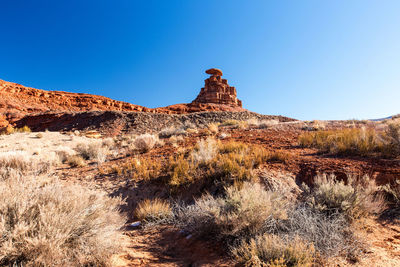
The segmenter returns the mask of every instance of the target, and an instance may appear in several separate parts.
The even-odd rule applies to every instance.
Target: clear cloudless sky
[[[149,107],[157,107],[190,102],[195,98],[207,77],[204,71],[212,67],[221,68],[230,85],[236,87],[246,109],[264,114],[278,114],[301,119],[360,119],[379,118],[400,113],[400,0],[338,0],[332,1],[310,0],[241,1],[229,0],[186,0],[135,1],[131,0],[71,0],[67,1],[41,0],[0,0],[0,79],[6,80],[41,89],[90,93]]]

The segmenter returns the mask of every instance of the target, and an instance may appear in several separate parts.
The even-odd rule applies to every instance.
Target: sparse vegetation
[[[340,155],[347,155],[370,156],[374,155],[389,156],[394,156],[393,144],[385,142],[385,133],[379,134],[373,128],[351,128],[353,129],[332,130],[311,132],[303,133],[299,138],[300,145],[304,147],[311,147],[316,148],[323,153],[328,153]]]
[[[191,153],[181,154],[175,157],[170,158],[167,167],[169,178],[169,184],[173,186],[179,186],[191,183],[203,179],[205,183],[208,180],[216,180],[224,182],[228,184],[235,183],[240,183],[244,181],[253,179],[253,169],[257,167],[264,162],[268,161],[271,154],[263,148],[256,146],[249,146],[243,143],[237,142],[228,142],[222,143],[218,142],[213,139],[207,139],[207,141],[200,141]]]
[[[247,266],[311,266],[317,256],[321,260],[327,257],[343,256],[356,259],[364,245],[354,233],[354,231],[345,211],[328,213],[304,203],[302,199],[297,202],[290,202],[282,191],[275,191],[265,190],[261,185],[256,183],[244,182],[241,187],[235,186],[226,187],[224,195],[217,197],[207,194],[196,200],[194,204],[178,209],[176,217],[179,224],[183,226],[187,231],[201,238],[215,239],[223,242],[230,246],[232,255],[241,263]]]
[[[119,249],[119,240],[121,236],[119,230],[123,225],[126,219],[118,212],[118,207],[121,203],[120,199],[107,197],[105,193],[88,189],[78,185],[64,185],[55,178],[49,177],[26,176],[12,172],[13,174],[0,181],[0,242],[0,265],[5,266],[95,266],[103,266],[108,265],[110,256]]]

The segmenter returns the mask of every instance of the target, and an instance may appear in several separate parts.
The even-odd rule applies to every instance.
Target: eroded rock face
[[[218,69],[213,68],[205,71],[212,76],[205,80],[205,86],[201,89],[200,93],[197,97],[192,103],[205,103],[220,104],[232,106],[237,107],[242,107],[242,103],[237,97],[237,93],[235,87],[229,86],[226,79],[221,79],[222,71]]]

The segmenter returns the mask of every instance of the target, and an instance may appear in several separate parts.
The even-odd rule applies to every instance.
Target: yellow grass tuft
[[[139,203],[135,211],[135,215],[138,219],[147,223],[156,222],[160,222],[165,221],[171,218],[173,214],[172,215],[172,210],[168,202],[157,198],[152,200],[147,199]]]

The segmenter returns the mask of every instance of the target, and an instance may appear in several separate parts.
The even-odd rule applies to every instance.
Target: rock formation
[[[228,85],[227,80],[221,78],[223,72],[218,69],[210,69],[205,72],[212,76],[205,80],[205,85],[196,99],[191,103],[177,104],[165,107],[155,108],[149,108],[115,100],[106,97],[79,93],[73,93],[58,91],[50,91],[32,88],[15,83],[0,80],[0,129],[12,125],[20,125],[19,121],[31,125],[28,120],[39,123],[35,118],[40,118],[40,120],[46,120],[46,115],[38,115],[44,113],[55,113],[59,114],[75,112],[101,111],[142,112],[174,114],[181,114],[197,112],[220,111],[227,111],[231,112],[246,111],[242,107],[241,101],[237,99],[235,88]]]
[[[237,95],[235,87],[229,86],[226,79],[221,79],[222,71],[215,68],[206,70],[206,73],[212,75],[207,79],[205,81],[205,86],[201,89],[200,93],[197,97],[192,103],[205,103],[220,104],[232,106],[237,107],[242,107],[242,102],[237,99]]]

